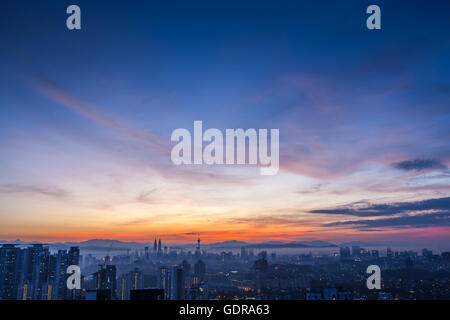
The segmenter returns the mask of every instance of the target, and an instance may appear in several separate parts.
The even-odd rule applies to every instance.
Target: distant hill
[[[248,244],[248,243],[240,241],[234,240],[228,240],[230,241],[219,242],[205,245],[206,247],[217,248],[238,248],[249,245]]]
[[[335,244],[319,240],[313,241],[302,241],[290,242],[274,241],[270,241],[259,243],[249,243],[233,240],[221,242],[205,245],[205,247],[217,249],[222,248],[229,248],[227,249],[244,247],[249,248],[309,248],[332,247],[337,247],[337,245]]]
[[[333,243],[321,240],[305,241],[293,241],[289,242],[277,241],[269,241],[258,243],[251,243],[235,240],[227,240],[229,241],[218,242],[207,244],[202,244],[202,248],[219,249],[235,249],[243,247],[252,248],[262,248],[319,248],[353,246],[370,247],[381,246],[385,246],[385,244],[379,243],[374,243],[362,241],[354,241],[344,242],[337,245]],[[54,249],[66,249],[72,246],[78,246],[83,249],[88,250],[108,250],[115,251],[129,249],[131,250],[142,249],[146,246],[153,248],[153,241],[147,242],[130,242],[111,239],[91,239],[85,241],[75,242],[50,243],[49,246]],[[196,242],[189,244],[171,244],[170,247],[177,249],[192,248],[196,246]],[[18,239],[14,241],[0,240],[0,243],[14,243],[20,245],[25,245],[39,242],[33,241],[29,241],[25,242]]]
[[[106,246],[119,247],[129,248],[131,246],[145,246],[149,244],[147,243],[127,242],[117,240],[109,239],[93,239],[89,240],[77,243],[73,243],[81,247],[88,246],[100,246],[102,247]],[[70,243],[65,243],[68,244],[72,244]]]
[[[318,248],[333,247],[337,247],[337,245],[335,244],[323,241],[305,241],[283,242],[275,242],[271,241],[273,242],[266,242],[257,244],[253,244],[246,246],[249,248]]]
[[[375,243],[360,241],[349,241],[351,242],[346,242],[339,244],[339,247],[344,247],[348,246],[349,247],[353,246],[368,247],[385,246],[387,245],[380,243]]]

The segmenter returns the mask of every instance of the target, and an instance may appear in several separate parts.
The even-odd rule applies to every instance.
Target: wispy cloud
[[[409,227],[413,228],[417,228],[441,226],[450,226],[450,211],[435,213],[427,214],[420,214],[420,215],[386,218],[371,220],[358,220],[354,221],[335,222],[322,225],[325,227],[350,226],[353,226],[362,231],[364,230],[373,231],[369,228],[387,228],[385,227],[404,228]]]
[[[153,202],[151,196],[151,195],[155,193],[158,190],[155,188],[153,189],[142,193],[137,197],[137,201],[139,202],[146,203],[151,203]]]
[[[446,197],[446,198],[430,199],[422,201],[381,204],[372,204],[365,202],[360,202],[337,208],[313,210],[310,213],[336,215],[348,215],[362,217],[370,217],[394,215],[413,211],[442,210],[450,210],[450,197]]]
[[[147,150],[166,155],[168,148],[168,142],[163,140],[160,136],[151,132],[134,128],[116,120],[115,118],[100,111],[99,107],[79,100],[69,94],[62,89],[53,81],[47,78],[41,72],[39,80],[40,80],[37,90],[45,97],[63,106],[94,122],[114,130],[131,137],[137,138],[146,143]]]
[[[61,198],[65,198],[70,194],[66,190],[56,187],[37,186],[29,185],[5,184],[2,185],[0,185],[0,193],[6,194],[13,193],[30,193],[39,194],[52,197]]]
[[[282,226],[289,226],[287,225],[296,226],[302,226],[311,225],[311,221],[307,218],[299,213],[294,213],[292,214],[276,214],[270,215],[268,214],[251,216],[247,217],[237,217],[228,219],[225,223],[232,224],[246,224],[258,227],[273,226],[277,225]]]
[[[398,162],[393,164],[394,167],[401,170],[408,171],[420,171],[430,169],[446,169],[446,166],[439,161],[440,160],[432,159],[416,159],[412,160],[407,160]]]

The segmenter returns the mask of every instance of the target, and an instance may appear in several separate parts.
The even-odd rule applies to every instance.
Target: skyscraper
[[[200,243],[200,238],[198,235],[197,244],[195,255],[198,259],[199,258],[201,254]]]
[[[387,257],[389,258],[393,258],[394,256],[394,254],[392,250],[390,249],[392,248],[387,248]]]
[[[185,277],[189,276],[191,272],[191,265],[187,260],[183,260],[182,264],[181,262],[181,267],[184,271]]]
[[[67,267],[71,266],[72,265],[80,266],[80,250],[78,246],[71,246],[68,252],[67,259],[67,266],[65,271],[64,284],[64,288],[67,288],[66,282],[69,275],[68,273],[67,275]],[[81,296],[81,289],[72,289],[74,290],[65,289],[65,299],[76,299],[77,296]]]
[[[25,283],[32,283],[32,281],[34,270],[37,260],[37,258],[40,253],[41,252],[45,250],[43,244],[33,244],[32,247],[29,247],[25,249],[24,254],[23,276],[22,281]]]
[[[144,276],[142,271],[137,268],[135,268],[135,269],[129,272],[124,274],[120,277],[119,290],[119,299],[122,300],[129,300],[130,298],[130,291],[133,290],[143,289],[144,287]]]
[[[245,247],[241,247],[241,258],[242,260],[246,260],[247,258],[247,251]]]
[[[352,246],[352,253],[353,257],[360,257],[361,255],[361,250],[360,246]]]
[[[112,265],[108,265],[104,267],[100,264],[100,270],[93,274],[97,290],[107,290],[111,291],[111,295],[113,299],[115,299],[117,291],[116,267],[116,266]]]
[[[169,292],[170,300],[183,300],[185,297],[185,288],[184,273],[182,268],[178,266],[173,266],[170,270],[170,287]]]
[[[206,266],[204,262],[201,260],[199,260],[195,263],[194,268],[194,284],[197,284],[203,281],[206,270]]]
[[[44,284],[48,283],[49,277],[50,257],[50,253],[48,247],[39,247],[37,252],[35,254],[34,259],[32,281],[33,279],[33,299],[40,300],[42,299],[42,291]]]
[[[78,246],[72,246],[69,251],[68,254],[68,265],[79,265],[80,255],[80,250]]]
[[[66,298],[67,285],[66,283],[67,279],[67,275],[66,271],[68,266],[69,256],[66,250],[59,250],[56,256],[56,261],[54,275],[54,279],[51,279],[53,276],[49,278],[48,282],[53,285],[53,292],[52,299],[63,300]],[[53,268],[50,268],[50,272],[53,273]]]
[[[340,247],[340,255],[341,259],[349,258],[351,256],[350,252],[350,248],[348,246],[346,247]]]
[[[169,292],[170,284],[170,273],[168,268],[166,267],[160,267],[159,269],[157,281],[158,285],[159,288],[164,290],[164,299],[166,299],[166,300],[170,298]]]
[[[260,289],[264,287],[265,285],[265,280],[267,272],[269,268],[267,260],[264,258],[262,258],[255,261],[253,266],[255,274],[255,287],[256,289]]]
[[[19,262],[20,258],[20,249],[16,248],[14,244],[4,244],[0,249],[0,295],[1,299],[9,300],[16,299],[18,287],[19,276],[19,272],[18,268],[20,264]]]

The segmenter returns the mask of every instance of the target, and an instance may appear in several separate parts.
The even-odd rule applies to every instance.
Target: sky
[[[447,247],[450,242],[450,62],[450,4],[444,1],[279,1],[5,1],[1,5],[0,22],[0,240],[75,241],[99,238],[152,242],[156,236],[170,243],[191,243],[200,235],[204,243],[237,239],[248,242],[318,240],[338,241],[358,240],[429,243]],[[202,120],[204,129],[273,128],[280,129],[280,171],[274,176],[261,176],[256,165],[175,166],[170,159],[172,131],[178,128],[193,130],[193,120]],[[367,30],[365,9],[373,3],[381,7],[381,30]],[[66,29],[66,8],[73,3],[81,7],[81,30]]]

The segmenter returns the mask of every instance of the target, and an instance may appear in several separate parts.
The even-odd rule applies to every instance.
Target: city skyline
[[[235,240],[248,242],[321,240],[338,243],[355,240],[388,243],[414,243],[445,248],[450,242],[450,58],[448,3],[409,1],[407,9],[399,2],[382,2],[383,30],[368,30],[365,25],[367,1],[353,2],[277,3],[263,0],[256,5],[234,1],[221,3],[202,1],[193,3],[109,2],[76,1],[82,9],[83,29],[69,32],[65,25],[67,1],[6,2],[0,14],[0,35],[8,45],[0,54],[0,240],[59,242],[99,239],[144,242],[157,236],[168,243],[194,243],[199,233],[205,243]],[[199,119],[205,128],[278,128],[280,133],[280,169],[276,176],[260,176],[258,166],[174,166],[170,159],[172,130],[191,127]]]
[[[198,240],[195,252],[180,250],[167,250],[160,240],[155,240],[153,246],[112,254],[111,247],[100,257],[76,246],[53,250],[49,246],[37,243],[19,247],[13,244],[1,244],[0,249],[0,300],[232,300],[264,300],[268,299],[299,300],[420,300],[448,299],[450,294],[448,284],[448,268],[450,260],[450,251],[440,253],[424,248],[419,252],[411,250],[396,251],[388,247],[382,250],[365,248],[360,245],[340,246],[337,251],[317,254],[309,253],[286,254],[281,251],[257,251],[249,247],[241,247],[237,252],[227,251],[214,252],[201,247]],[[365,279],[373,267],[383,271],[375,290]]]

